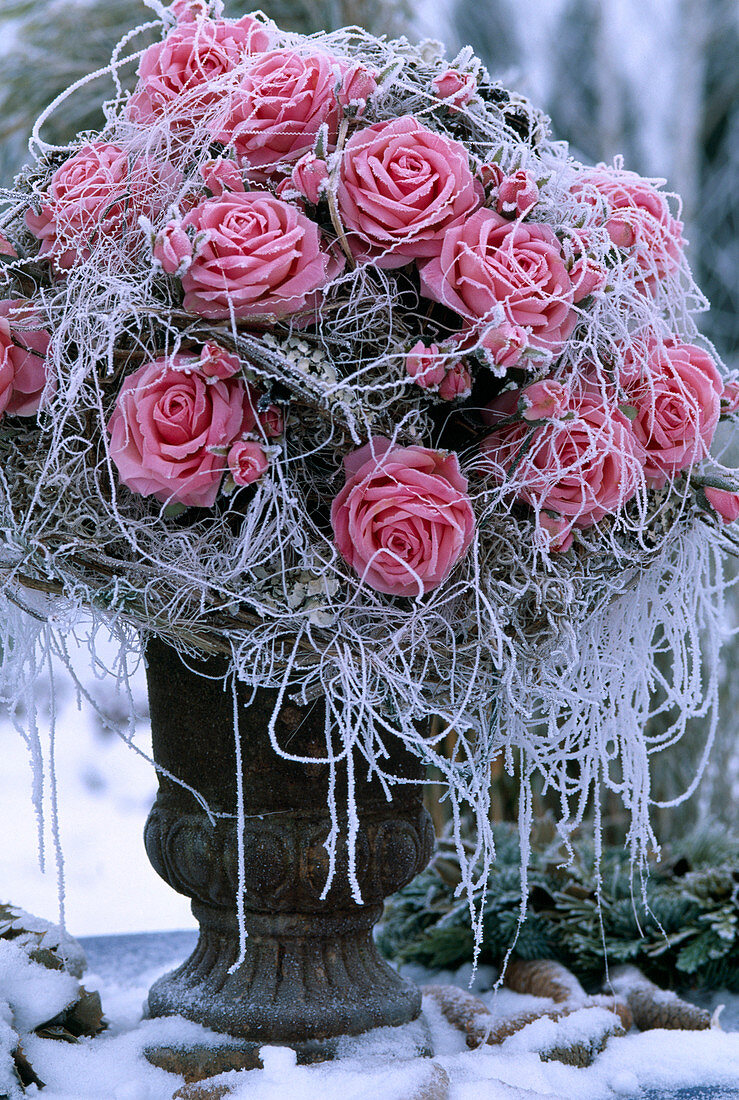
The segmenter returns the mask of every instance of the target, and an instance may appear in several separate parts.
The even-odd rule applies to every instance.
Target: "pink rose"
[[[521,421],[500,428],[485,439],[480,447],[492,464],[492,471],[499,477],[510,477],[511,489],[521,498],[537,508],[557,513],[579,528],[587,527],[618,511],[635,493],[641,478],[643,451],[627,418],[617,408],[606,405],[599,390],[585,386],[581,393],[571,397],[567,411],[572,413],[571,420],[553,420],[544,425],[533,427]],[[507,391],[489,406],[488,420],[497,416],[501,421],[516,412],[521,391]]]
[[[460,398],[464,398],[470,395],[472,387],[472,379],[470,371],[462,361],[457,361],[447,370],[439,386],[438,393],[443,400],[450,401]]]
[[[661,345],[653,340],[639,346],[626,356],[620,378],[628,403],[638,411],[632,428],[646,451],[645,474],[648,485],[659,488],[683,469],[707,456],[718,423],[723,382],[712,357],[700,347],[683,343],[674,338]]]
[[[148,157],[140,157],[131,164],[127,153],[116,144],[95,142],[84,146],[54,172],[40,214],[29,210],[24,217],[28,227],[42,242],[40,255],[53,257],[56,268],[69,269],[78,261],[88,259],[92,249],[100,242],[114,240],[132,253],[139,251],[144,239],[138,224],[139,216],[154,219],[174,200],[183,180],[182,175],[168,163],[159,163]]]
[[[461,144],[428,129],[411,116],[402,116],[358,130],[347,142],[342,156],[337,194],[339,209],[352,251],[359,260],[372,262],[383,268],[399,267],[416,258],[437,256],[441,250],[444,235],[480,205],[483,191],[470,174],[467,150]]]
[[[519,364],[529,343],[529,334],[520,326],[506,321],[495,327],[489,327],[483,334],[480,341],[480,349],[491,368],[496,373],[503,372]]]
[[[530,422],[540,420],[560,418],[568,409],[568,394],[564,386],[559,382],[550,378],[529,385],[522,392],[521,396],[525,407],[522,414],[523,419]]]
[[[275,438],[283,434],[284,428],[284,416],[282,411],[279,406],[272,404],[262,411],[258,411],[257,416],[257,420],[264,434],[268,438]]]
[[[291,49],[277,49],[264,54],[247,69],[236,90],[228,94],[226,107],[214,124],[216,140],[232,144],[252,179],[266,180],[279,163],[295,161],[305,153],[311,151],[321,127],[328,126],[328,148],[333,148],[338,128],[339,106],[335,92],[341,69],[347,65],[326,53],[301,54]]]
[[[226,465],[223,453],[245,429],[244,424],[254,424],[254,412],[247,389],[239,379],[208,380],[186,355],[164,356],[145,364],[125,380],[108,425],[111,457],[118,470],[121,482],[132,491],[164,502],[211,508],[217,496]]]
[[[608,279],[608,269],[602,264],[588,256],[582,256],[575,262],[570,272],[570,278],[573,284],[574,302],[578,303],[590,295],[599,294],[606,286]]]
[[[485,189],[489,193],[498,189],[505,175],[500,165],[495,162],[488,162],[482,164],[479,170],[479,175]]]
[[[732,378],[726,382],[721,397],[720,404],[722,417],[735,414],[739,409],[739,378]]]
[[[179,128],[191,129],[228,94],[224,78],[242,64],[248,56],[269,49],[270,42],[265,26],[248,14],[235,22],[202,18],[183,20],[159,43],[153,44],[144,51],[139,64],[139,80],[128,106],[129,118],[145,126],[165,117]]]
[[[179,221],[169,221],[160,231],[155,238],[152,253],[152,257],[165,273],[181,277],[187,270],[192,260],[193,254],[193,243]]]
[[[739,518],[739,491],[729,491],[705,485],[703,491],[708,502],[719,516],[724,524],[732,523]]]
[[[206,186],[213,196],[219,196],[227,192],[237,192],[244,193],[246,189],[241,170],[233,160],[221,157],[215,160],[208,161],[201,165],[200,172]]]
[[[656,283],[679,268],[683,252],[682,223],[672,217],[666,196],[650,183],[634,173],[600,166],[596,170],[586,173],[579,178],[571,192],[598,211],[597,224],[604,224],[613,242],[617,247],[631,252],[642,277],[637,286],[654,291]],[[604,202],[606,209],[605,214],[600,214]]]
[[[467,492],[467,482],[461,473],[457,457],[418,446],[395,447],[386,439],[377,436],[371,442],[345,458],[347,483],[333,502],[331,516],[336,545],[341,555],[359,577],[377,591],[396,596],[419,596],[444,582],[468,548],[474,536],[475,519]]]
[[[54,384],[49,376],[46,359],[50,338],[48,331],[42,328],[28,328],[24,326],[37,323],[41,320],[40,314],[25,298],[0,299],[0,415],[6,412],[12,415],[31,416],[41,408],[43,394],[48,384]]]
[[[443,357],[439,355],[439,349],[437,345],[433,344],[427,347],[420,339],[413,347],[406,358],[405,365],[408,376],[420,387],[424,389],[437,389],[444,377],[446,369],[444,363]]]
[[[237,355],[228,351],[213,341],[207,341],[202,347],[196,369],[207,378],[225,380],[241,372],[241,361]],[[249,430],[254,425],[250,424],[245,430]]]
[[[206,0],[175,0],[169,6],[168,11],[173,18],[178,22],[187,22],[206,17],[208,13],[209,6]]]
[[[230,318],[232,309],[235,320],[246,320],[256,315],[272,314],[281,317],[299,312],[313,304],[315,292],[333,276],[335,265],[331,257],[322,250],[318,227],[295,207],[265,192],[225,193],[218,198],[206,199],[185,216],[182,225],[204,235],[204,242],[182,279],[185,310],[211,319]]]
[[[539,513],[538,522],[539,529],[545,533],[547,542],[547,548],[549,552],[556,552],[563,553],[570,549],[574,536],[571,522],[550,512],[543,511]]]
[[[359,113],[363,111],[369,98],[377,92],[377,85],[376,74],[368,69],[362,63],[356,62],[352,64],[345,63],[337,93],[337,98],[340,105],[345,111],[349,108]]]
[[[292,170],[290,181],[298,194],[305,198],[311,205],[317,205],[324,194],[329,180],[329,174],[328,167],[325,161],[318,158],[311,152],[301,157]]]
[[[501,180],[498,191],[497,209],[500,214],[511,216],[523,216],[531,210],[539,201],[539,190],[535,179],[529,171],[523,170],[519,170]]]
[[[237,441],[230,448],[227,459],[229,469],[234,482],[238,486],[247,486],[260,479],[269,466],[269,460],[263,448],[259,443],[252,441]]]
[[[461,108],[470,102],[476,90],[477,84],[474,76],[470,73],[465,73],[456,69],[448,68],[442,73],[434,77],[431,82],[431,87],[435,96],[444,101],[450,108]]]
[[[461,224],[445,231],[440,255],[424,264],[421,270],[421,292],[429,298],[448,306],[469,321],[478,322],[494,316],[501,305],[510,324],[530,330],[528,344],[558,355],[575,326],[576,315],[573,309],[573,287],[562,258],[559,242],[551,229],[543,224],[510,222],[491,210],[480,209]]]
[[[0,233],[0,255],[7,258],[17,258],[18,254],[16,250],[4,234]]]

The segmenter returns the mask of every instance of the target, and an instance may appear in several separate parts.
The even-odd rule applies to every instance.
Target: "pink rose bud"
[[[443,361],[439,356],[439,347],[435,344],[426,347],[420,339],[411,350],[406,359],[405,364],[407,374],[418,386],[424,389],[437,389],[444,379],[446,371]]]
[[[567,411],[568,395],[564,386],[559,382],[553,379],[545,379],[526,387],[522,392],[522,402],[526,406],[522,414],[524,420],[529,422],[559,418]]]
[[[285,177],[276,185],[275,192],[276,197],[293,205],[304,214],[306,209],[304,200],[302,196],[297,190],[290,177]]]
[[[228,453],[227,461],[233,480],[237,486],[247,486],[260,479],[269,466],[269,460],[263,448],[259,443],[252,441],[237,441],[231,447]]]
[[[4,257],[17,258],[18,254],[16,250],[13,246],[7,239],[4,234],[0,233],[0,255]]]
[[[739,491],[730,491],[709,486],[705,486],[703,490],[707,500],[725,524],[731,523],[739,519]]]
[[[457,361],[452,367],[447,370],[438,390],[439,396],[446,401],[451,401],[455,399],[469,396],[472,388],[472,380],[470,372],[462,361]]]
[[[325,192],[329,178],[328,166],[325,161],[318,158],[312,152],[304,155],[295,165],[292,171],[290,179],[293,188],[312,205],[317,205]]]
[[[206,186],[213,196],[220,196],[227,192],[245,193],[246,189],[240,168],[234,161],[227,158],[220,158],[205,162],[200,168],[200,173]]]
[[[170,5],[168,11],[178,23],[191,22],[207,17],[208,12],[208,4],[203,0],[175,0]]]
[[[378,89],[376,74],[368,69],[362,64],[357,62],[343,70],[337,94],[338,102],[342,108],[355,108],[359,114],[364,108],[368,100]]]
[[[171,221],[159,232],[155,240],[152,254],[153,260],[157,262],[165,273],[180,277],[189,269],[193,256],[193,245],[188,235],[179,222]]]
[[[721,415],[731,415],[739,410],[739,377],[728,381],[725,386],[720,399]]]
[[[444,101],[450,108],[461,108],[470,102],[476,90],[477,84],[474,76],[470,73],[466,73],[450,68],[435,76],[431,82],[432,89],[436,97]]]
[[[497,367],[506,370],[516,366],[520,361],[529,341],[528,333],[520,326],[506,321],[494,328],[488,329],[484,334],[481,341],[481,348],[493,369]]]
[[[232,377],[241,371],[241,363],[239,357],[212,341],[208,341],[202,348],[198,365],[200,372],[207,377],[215,379],[226,379]]]
[[[523,216],[536,205],[539,199],[539,190],[536,181],[531,173],[525,170],[519,170],[510,175],[505,177],[499,185],[497,207],[500,214],[511,216],[515,215]]]
[[[504,173],[500,165],[494,162],[483,163],[479,171],[480,178],[487,192],[488,191],[497,190],[504,178]]]
[[[570,276],[574,291],[574,302],[578,303],[590,295],[598,293],[605,288],[608,278],[608,271],[606,267],[588,256],[577,259],[570,272]]]
[[[610,218],[606,223],[606,228],[613,243],[620,248],[631,248],[636,242],[637,238],[635,227],[627,217],[619,216],[615,216]]]
[[[539,516],[539,528],[548,535],[548,551],[565,553],[571,547],[573,540],[572,523],[561,516],[542,511]]]
[[[274,438],[282,435],[284,428],[284,418],[283,413],[279,406],[275,405],[270,405],[267,409],[258,413],[258,420],[261,427],[265,434],[268,438]]]

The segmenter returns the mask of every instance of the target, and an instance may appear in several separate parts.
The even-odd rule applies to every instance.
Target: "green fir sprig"
[[[739,838],[709,825],[693,831],[650,867],[644,884],[631,870],[628,853],[619,847],[605,847],[600,863],[601,897],[597,895],[595,858],[592,842],[583,838],[574,841],[571,861],[558,842],[535,845],[527,878],[527,919],[519,926],[521,895],[520,852],[516,828],[501,824],[495,828],[497,860],[487,886],[480,960],[499,966],[515,939],[515,954],[524,959],[552,958],[571,969],[587,989],[600,988],[608,967],[630,962],[661,987],[728,989],[739,992]],[[386,956],[399,962],[417,962],[434,969],[455,968],[472,959],[474,942],[467,896],[454,896],[462,876],[453,843],[442,837],[430,867],[388,902],[379,943]],[[551,831],[545,822],[539,832]]]

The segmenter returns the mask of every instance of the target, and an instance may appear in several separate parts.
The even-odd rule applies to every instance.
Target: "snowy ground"
[[[462,1035],[445,1022],[433,1001],[427,998],[423,1004],[435,1051],[433,1059],[406,1059],[399,1029],[381,1029],[361,1039],[348,1040],[342,1061],[307,1067],[296,1066],[291,1050],[263,1047],[264,1069],[228,1074],[217,1080],[233,1087],[232,1100],[420,1100],[434,1096],[428,1089],[442,1070],[450,1081],[449,1100],[661,1100],[735,1100],[739,1095],[739,1032],[650,1032],[611,1039],[593,1065],[585,1069],[540,1060],[537,1052],[542,1042],[541,1020],[498,1046],[468,1051]],[[208,1032],[182,1020],[141,1021],[141,1004],[150,983],[188,948],[181,936],[151,937],[160,962],[152,967],[145,937],[127,937],[102,951],[100,942],[90,944],[90,957],[99,970],[86,976],[86,985],[100,987],[104,1009],[111,1025],[107,1033],[75,1045],[34,1038],[24,1040],[24,1049],[46,1085],[40,1100],[169,1100],[183,1080],[150,1066],[141,1055],[145,1045],[208,1041]],[[551,1003],[503,990],[496,994],[483,992],[491,975],[483,969],[477,989],[497,1017]],[[583,1025],[573,1017],[554,1024],[566,1041]],[[729,1005],[730,1021],[739,1026],[739,997]],[[439,981],[439,976],[416,973],[417,978]]]
[[[597,1100],[618,1097],[622,1100],[734,1100],[739,1097],[739,998],[733,998],[722,1020],[727,1031],[634,1033],[613,1039],[587,1070],[540,1060],[541,1028],[533,1024],[499,1046],[468,1052],[462,1035],[445,1022],[433,1001],[424,1001],[435,1052],[434,1059],[406,1060],[402,1040],[393,1028],[348,1044],[343,1061],[310,1067],[296,1067],[289,1050],[265,1050],[264,1069],[229,1076],[235,1100],[431,1100],[433,1075],[444,1071],[451,1082],[448,1100]],[[194,928],[187,902],[158,879],[146,859],[140,834],[156,788],[153,767],[104,729],[88,708],[78,712],[72,690],[57,687],[59,714],[55,747],[61,841],[65,857],[67,926],[77,936]],[[185,1021],[143,1021],[141,1007],[151,981],[190,951],[187,935],[156,937],[91,941],[87,988],[99,988],[110,1029],[98,1038],[72,1045],[31,1036],[24,1040],[24,1050],[47,1087],[38,1095],[45,1100],[169,1100],[182,1081],[149,1065],[141,1053],[146,1044],[203,1039],[205,1032]],[[46,789],[47,874],[37,870],[37,828],[31,804],[31,774],[22,740],[7,721],[0,723],[0,837],[0,898],[56,922],[58,914],[56,874],[50,831],[50,788]],[[534,999],[509,992],[485,993],[491,974],[482,969],[478,989],[496,1015],[509,1015],[529,1007]],[[85,682],[108,711],[116,707],[105,686],[86,673]],[[138,675],[135,692],[140,710],[145,711],[144,676]],[[146,728],[142,721],[136,744],[147,753]],[[566,1033],[580,1026],[574,1017],[556,1024]],[[464,974],[446,975],[440,979],[466,985]],[[419,981],[440,980],[427,974],[415,974]],[[43,734],[48,758],[48,731]]]

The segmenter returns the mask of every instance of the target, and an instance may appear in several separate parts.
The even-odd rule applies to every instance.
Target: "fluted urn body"
[[[267,730],[277,697],[273,691],[237,687],[239,774],[233,716],[234,703],[225,661],[217,657],[185,664],[171,647],[152,639],[146,651],[154,756],[161,769],[158,794],[145,828],[146,850],[155,869],[173,888],[190,897],[201,935],[194,953],[180,968],[158,980],[149,993],[148,1010],[151,1017],[177,1014],[252,1044],[279,1043],[307,1051],[332,1037],[410,1021],[420,1012],[420,992],[389,968],[375,948],[372,931],[381,914],[383,899],[410,881],[430,860],[434,832],[416,783],[394,785],[390,802],[378,781],[366,782],[357,763],[356,877],[361,893],[361,905],[354,899],[349,881],[345,768],[337,767],[335,799],[340,829],[335,877],[324,899],[323,895],[329,870],[329,764],[289,762],[274,751]],[[327,755],[324,702],[308,707],[283,704],[276,723],[277,742],[295,756],[318,759]],[[397,742],[385,770],[410,779],[421,779],[421,765]],[[244,957],[234,970],[240,951],[238,893],[242,894],[246,937]],[[237,808],[240,784],[243,804],[241,858]],[[211,817],[187,787],[197,791],[208,804]]]

